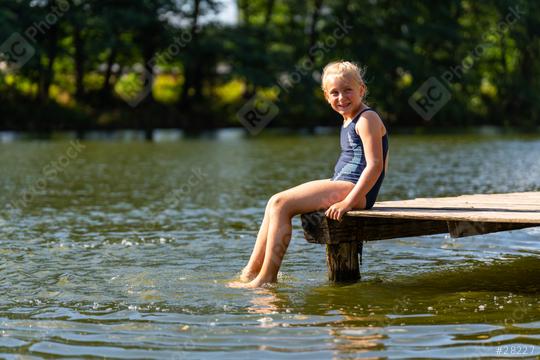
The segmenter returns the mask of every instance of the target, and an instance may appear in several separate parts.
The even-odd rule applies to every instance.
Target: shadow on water
[[[298,293],[298,289],[290,289],[280,286],[253,292],[252,306],[247,308],[248,312],[266,313],[277,312],[288,312],[318,315],[340,314],[350,316],[350,320],[373,324],[391,324],[397,318],[407,318],[406,323],[418,323],[435,322],[432,317],[437,316],[436,322],[470,322],[487,320],[499,322],[534,320],[540,292],[540,260],[536,257],[520,257],[509,260],[475,265],[465,268],[424,273],[412,276],[401,276],[385,281],[378,280],[362,281],[352,284],[331,284],[307,289],[302,293]]]
[[[540,292],[540,284],[538,280],[540,277],[540,261],[539,257],[528,256],[524,257],[517,257],[504,261],[496,261],[488,264],[480,262],[476,265],[465,268],[447,270],[438,272],[428,273],[421,274],[412,278],[405,277],[397,279],[390,283],[391,288],[413,288],[422,287],[426,289],[453,291],[506,291],[524,293],[536,293]]]
[[[403,275],[387,281],[361,281],[355,284],[329,284],[305,290],[303,293],[285,286],[254,290],[251,305],[245,309],[248,313],[264,316],[258,321],[269,324],[284,320],[280,315],[295,314],[286,318],[288,328],[295,332],[323,331],[334,352],[333,358],[345,358],[362,356],[408,358],[412,357],[447,358],[490,358],[509,344],[519,344],[530,354],[536,354],[540,332],[537,320],[540,267],[540,261],[535,257],[521,257],[505,261],[474,265],[464,269],[439,271],[410,276]]]

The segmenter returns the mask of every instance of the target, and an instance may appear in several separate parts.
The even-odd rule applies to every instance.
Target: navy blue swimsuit
[[[367,166],[363,145],[360,137],[355,130],[355,126],[362,113],[369,111],[375,111],[370,108],[366,108],[359,113],[346,127],[342,127],[340,136],[341,152],[340,156],[335,166],[334,174],[331,180],[342,180],[357,183],[361,174]],[[366,209],[370,209],[374,204],[385,175],[385,168],[388,149],[388,138],[386,133],[382,138],[383,154],[383,169],[379,177],[373,187],[366,195]]]

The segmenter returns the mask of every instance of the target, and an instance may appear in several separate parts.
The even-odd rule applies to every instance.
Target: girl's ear
[[[367,88],[365,84],[361,84],[360,87],[360,93],[362,100],[363,100],[366,94],[366,92]]]
[[[323,92],[325,100],[326,100],[329,104],[330,102],[326,88]]]

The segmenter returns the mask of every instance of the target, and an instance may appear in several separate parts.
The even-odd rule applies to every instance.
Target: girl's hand
[[[352,206],[348,201],[344,200],[330,206],[326,211],[325,214],[327,217],[335,220],[340,221],[345,213],[352,209]]]

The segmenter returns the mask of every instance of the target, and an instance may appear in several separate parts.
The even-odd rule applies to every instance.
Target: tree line
[[[367,102],[381,112],[389,126],[443,128],[490,125],[536,129],[540,122],[540,3],[532,0],[447,0],[442,2],[380,0],[237,0],[238,18],[228,22],[218,20],[225,4],[214,0],[0,0],[0,129],[37,131],[133,128],[151,130],[155,128],[181,128],[192,132],[227,126],[240,126],[239,113],[256,98],[270,103],[277,110],[269,126],[312,128],[319,125],[336,125],[340,121],[325,102],[320,87],[320,72],[327,62],[339,59],[353,60],[365,67],[369,93]]]

